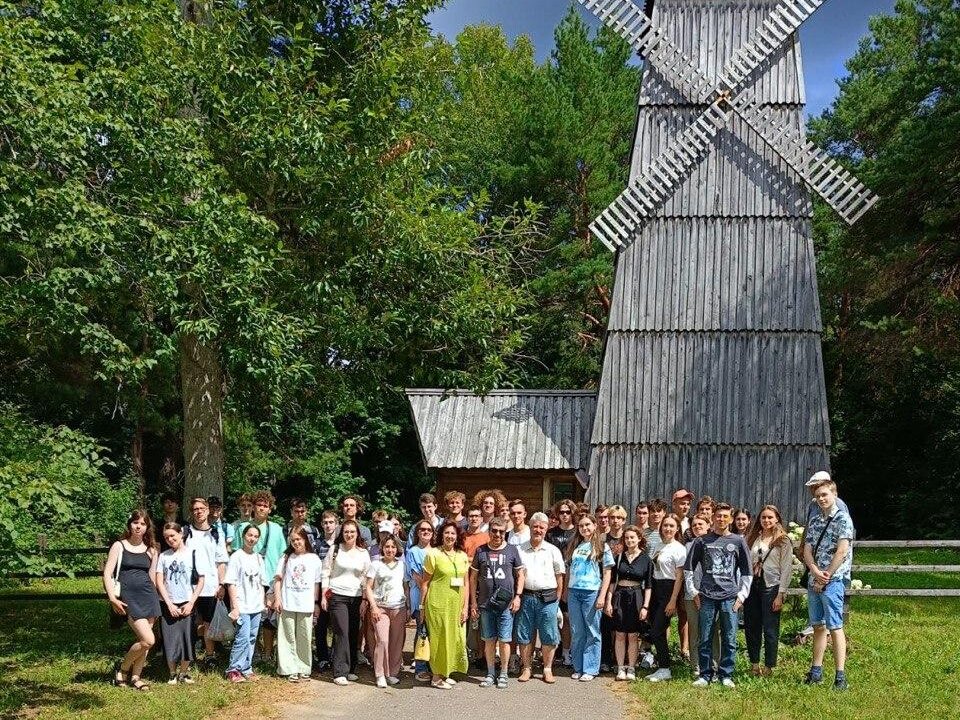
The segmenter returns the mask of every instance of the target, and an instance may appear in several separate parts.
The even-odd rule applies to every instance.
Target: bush
[[[104,454],[104,448],[89,436],[64,426],[53,427],[34,422],[26,417],[13,405],[0,402],[0,493],[6,500],[0,507],[0,572],[27,572],[37,576],[57,570],[69,571],[96,565],[96,556],[63,557],[40,552],[42,545],[50,549],[94,546],[105,543],[122,531],[127,515],[136,502],[136,485],[130,477],[111,483],[105,472],[116,465]]]

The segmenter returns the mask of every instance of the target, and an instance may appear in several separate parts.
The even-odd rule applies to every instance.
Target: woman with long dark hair
[[[313,550],[309,531],[301,524],[290,532],[287,548],[278,565],[277,571],[273,579],[273,610],[278,614],[278,672],[292,682],[310,678],[312,664],[312,637],[313,625],[319,615],[319,585],[321,577],[321,561]]]
[[[427,553],[420,582],[421,600],[420,608],[425,616],[430,644],[430,666],[432,673],[432,686],[438,689],[451,689],[457,682],[451,677],[454,672],[467,673],[467,663],[465,625],[468,614],[467,576],[470,562],[463,548],[463,535],[456,523],[448,520],[438,528],[432,550]]]
[[[127,520],[125,532],[110,548],[102,576],[103,586],[115,614],[125,617],[136,638],[121,661],[115,665],[113,684],[119,686],[129,685],[140,691],[149,690],[149,685],[140,678],[149,651],[155,643],[154,624],[161,611],[159,597],[153,581],[158,555],[156,540],[151,520],[147,512],[141,508],[132,511]]]
[[[328,554],[323,566],[321,605],[330,615],[330,624],[333,634],[333,661],[334,684],[345,685],[358,679],[356,672],[358,663],[360,627],[360,609],[366,573],[371,563],[370,556],[360,532],[359,523],[349,518],[341,524],[337,541]]]
[[[653,586],[650,616],[650,635],[656,649],[658,670],[647,676],[648,681],[655,682],[671,679],[672,675],[668,639],[668,633],[672,618],[677,612],[678,601],[684,578],[684,563],[686,559],[686,549],[679,539],[682,533],[680,517],[673,513],[665,515],[660,524],[659,533],[662,545],[653,555]]]
[[[568,605],[572,639],[571,658],[574,671],[570,678],[584,682],[592,681],[600,670],[601,637],[600,630],[600,617],[604,607],[614,561],[608,546],[604,542],[595,519],[592,515],[584,515],[578,522],[578,531],[567,548],[566,558],[569,569],[569,587],[565,589]]]
[[[783,526],[779,511],[775,505],[764,505],[747,537],[747,544],[750,549],[754,575],[751,589],[744,608],[745,633],[749,660],[751,664],[751,673],[756,676],[771,676],[777,661],[781,611],[792,576],[792,542]],[[759,666],[762,641],[764,652],[764,667]]]

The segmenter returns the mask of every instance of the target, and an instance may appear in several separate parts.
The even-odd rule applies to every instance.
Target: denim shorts
[[[560,640],[557,616],[559,606],[557,601],[545,604],[535,595],[524,594],[522,598],[522,604],[517,616],[516,625],[517,623],[516,639],[519,644],[524,645],[531,643],[538,632],[541,645],[557,646]]]
[[[480,608],[480,623],[481,639],[486,641],[491,640],[499,640],[502,642],[512,642],[513,638],[513,634],[514,616],[508,607],[501,611],[491,610],[484,608]]]
[[[818,593],[808,587],[808,609],[810,624],[814,626],[821,626],[825,625],[828,630],[833,631],[843,627],[843,608],[845,592],[845,583],[838,579],[830,581],[822,593]]]

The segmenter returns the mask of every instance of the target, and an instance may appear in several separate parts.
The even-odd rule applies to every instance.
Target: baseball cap
[[[822,483],[831,481],[831,476],[829,472],[823,471],[818,471],[811,476],[809,480],[805,484],[805,486],[809,487],[817,485]]]
[[[384,532],[393,533],[395,528],[393,522],[389,520],[381,520],[378,525],[378,533]]]
[[[683,498],[688,498],[693,501],[694,495],[691,491],[684,489],[679,489],[673,493],[672,499],[675,500]]]

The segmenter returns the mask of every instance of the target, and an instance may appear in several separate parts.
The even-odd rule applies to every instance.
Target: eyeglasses
[[[428,528],[421,528],[417,531],[420,533],[432,533],[433,531],[432,529]]]
[[[494,535],[500,535],[504,534],[504,530],[502,529],[491,529],[493,528],[489,529],[489,534]]]
[[[482,515],[480,514],[472,514],[468,515],[469,520],[470,519],[478,519],[482,518]]]

